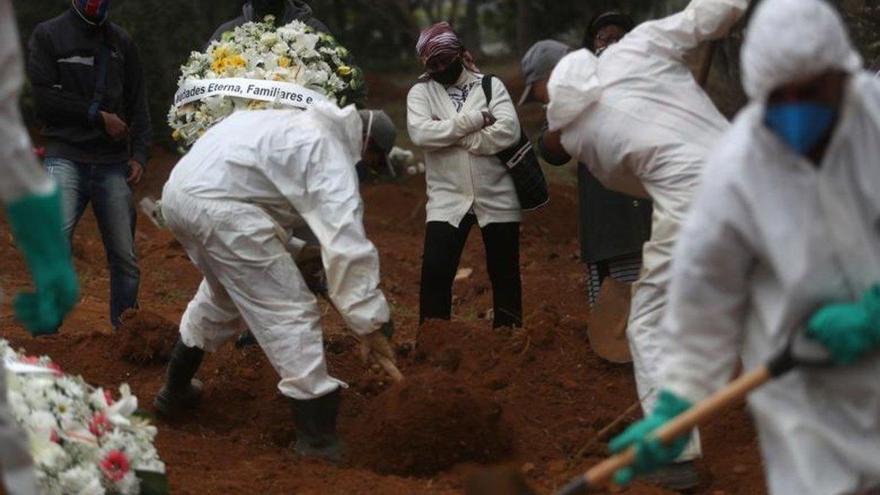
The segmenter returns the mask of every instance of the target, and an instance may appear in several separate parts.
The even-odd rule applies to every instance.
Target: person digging
[[[741,356],[745,369],[752,369],[779,352],[794,335],[803,332],[826,347],[837,366],[788,373],[751,394],[748,401],[757,427],[771,495],[871,495],[880,493],[880,336],[880,236],[878,232],[880,169],[877,165],[880,144],[880,83],[865,71],[838,12],[824,0],[764,0],[756,9],[742,48],[743,85],[751,100],[709,158],[705,180],[676,247],[669,308],[663,324],[667,341],[676,342],[665,365],[657,409],[610,443],[614,451],[636,446],[636,466],[617,473],[620,482],[670,463],[687,441],[681,437],[663,447],[651,434],[721,388],[734,372]]]
[[[362,221],[363,203],[359,193],[355,165],[365,153],[371,136],[386,119],[375,119],[377,111],[356,111],[353,106],[341,109],[321,101],[305,112],[294,110],[239,111],[209,130],[178,163],[163,189],[162,209],[164,220],[205,278],[181,319],[180,339],[173,349],[166,382],[153,404],[164,415],[174,417],[198,405],[203,386],[194,377],[204,356],[235,336],[242,323],[246,324],[280,376],[279,390],[293,404],[296,439],[294,450],[300,455],[338,462],[342,455],[336,427],[341,391],[345,383],[329,375],[325,360],[319,307],[296,265],[293,256],[303,241],[290,236],[295,226],[303,219],[319,240],[330,300],[360,340],[363,356],[393,363],[394,355],[389,340],[393,331],[388,303],[379,288],[379,262],[377,250],[366,236]]]
[[[587,164],[592,174],[608,188],[636,197],[652,199],[654,208],[650,239],[643,247],[643,264],[639,279],[633,286],[631,307],[627,329],[638,391],[646,415],[652,414],[658,402],[660,370],[670,350],[659,344],[663,341],[662,319],[667,307],[672,251],[678,239],[680,227],[691,209],[691,203],[705,169],[706,156],[729,127],[729,122],[717,109],[692,73],[685,60],[705,43],[725,36],[747,10],[749,0],[692,0],[684,10],[668,17],[643,23],[604,50],[600,58],[585,48],[567,55],[556,65],[548,84],[550,101],[547,113],[550,133],[544,135],[544,146],[561,145],[562,151]],[[701,456],[699,437],[696,431],[678,461],[652,476],[655,483],[672,490],[690,489],[699,485],[700,479],[693,461]]]

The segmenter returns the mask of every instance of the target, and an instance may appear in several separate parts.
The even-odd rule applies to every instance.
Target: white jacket
[[[330,104],[320,104],[307,111],[287,110],[239,111],[208,131],[173,170],[163,194],[173,191],[199,198],[242,202],[260,206],[276,223],[285,243],[303,218],[319,240],[331,298],[352,330],[362,335],[375,331],[390,318],[388,303],[379,288],[379,260],[377,250],[366,236],[362,221],[363,203],[359,192],[355,164],[360,158],[362,142],[362,122],[353,106],[341,110]]]
[[[0,201],[8,202],[33,194],[44,194],[52,190],[53,183],[38,164],[34,156],[31,142],[22,120],[18,104],[19,92],[24,80],[18,33],[15,23],[14,11],[9,0],[0,0],[0,65],[3,69],[0,75],[0,175]]]
[[[419,82],[408,94],[407,114],[409,135],[413,143],[426,151],[427,209],[427,221],[447,222],[457,227],[465,215],[473,208],[480,226],[495,223],[520,222],[521,210],[512,179],[495,154],[517,143],[521,135],[521,128],[514,105],[501,80],[493,78],[493,97],[490,111],[498,119],[495,124],[484,129],[482,112],[486,107],[486,99],[479,83],[471,92],[461,111],[457,112],[444,86],[434,81]],[[483,77],[464,70],[458,83]]]
[[[655,202],[655,207],[680,215],[701,172],[705,156],[729,124],[696,81],[683,60],[703,42],[724,36],[744,12],[748,4],[748,0],[693,0],[684,11],[666,18],[641,24],[598,58],[585,49],[568,54],[554,70],[548,86],[551,102],[548,109],[548,119],[551,130],[562,130],[562,144],[570,154],[589,166],[592,173],[608,187],[635,196],[650,196]]]
[[[866,74],[853,79],[837,130],[820,168],[796,155],[763,124],[764,106],[754,103],[741,114],[709,164],[702,189],[680,237],[673,266],[672,295],[664,326],[671,342],[663,386],[695,402],[726,384],[737,365],[740,349],[746,369],[757,367],[783,348],[795,333],[803,332],[805,323],[820,306],[837,301],[854,301],[880,277],[880,82]],[[822,371],[796,370],[753,393],[749,401],[758,423],[773,494],[832,495],[864,493],[871,487],[880,487],[880,361],[876,354],[857,365]]]

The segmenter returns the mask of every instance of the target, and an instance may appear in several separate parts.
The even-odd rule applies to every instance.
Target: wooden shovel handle
[[[662,443],[668,443],[677,438],[690,432],[693,428],[714,418],[730,406],[744,399],[748,394],[771,380],[772,375],[768,366],[763,366],[742,376],[714,395],[697,404],[678,416],[658,430],[655,435]],[[585,494],[606,484],[618,470],[629,466],[635,461],[636,449],[632,447],[618,454],[613,456],[592,468],[561,491],[558,495],[576,495]]]

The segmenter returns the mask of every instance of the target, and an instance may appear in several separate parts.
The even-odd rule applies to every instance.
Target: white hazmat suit
[[[550,100],[548,118],[550,130],[562,130],[562,144],[569,154],[588,165],[592,173],[607,187],[634,196],[649,197],[655,203],[651,239],[645,244],[640,278],[634,285],[628,331],[638,389],[646,413],[650,412],[656,399],[664,350],[661,345],[661,320],[666,304],[673,247],[702,175],[706,155],[729,125],[697,82],[685,62],[685,56],[705,42],[724,36],[747,9],[748,0],[693,0],[685,10],[669,17],[641,24],[598,58],[586,49],[569,54],[556,66],[548,85]],[[681,460],[696,458],[699,454],[699,442],[692,442]]]
[[[19,91],[23,82],[23,69],[17,29],[13,10],[9,0],[0,0],[0,67],[4,67],[0,75],[0,176],[0,200],[5,204],[33,194],[46,194],[52,191],[53,183],[35,160],[30,140],[22,121],[18,105]],[[24,434],[18,427],[7,404],[6,369],[0,359],[0,473],[7,495],[37,495],[37,489],[28,442]]]
[[[728,383],[741,353],[747,370],[760,365],[781,350],[819,307],[832,302],[853,301],[880,279],[880,110],[880,83],[868,73],[860,73],[860,59],[852,48],[839,17],[821,0],[767,0],[756,10],[742,54],[744,81],[752,103],[742,112],[709,161],[703,186],[684,228],[676,252],[670,304],[663,326],[672,342],[663,387],[694,402]],[[880,360],[875,355],[856,365],[829,370],[796,370],[753,393],[749,402],[757,423],[771,493],[778,495],[847,495],[871,493],[880,487]],[[794,152],[763,123],[768,93],[783,83],[806,80],[831,68],[853,73],[835,132],[819,167]]]
[[[291,239],[291,233],[304,219],[319,241],[331,299],[352,331],[361,336],[374,332],[391,319],[387,302],[379,288],[379,254],[366,236],[362,222],[363,209],[354,163],[361,158],[362,122],[354,107],[339,109],[330,104],[320,104],[307,111],[289,110],[240,111],[210,129],[176,166],[163,190],[163,214],[168,225],[205,278],[182,318],[180,329],[184,344],[211,352],[237,332],[242,318],[281,377],[280,393],[298,400],[310,400],[329,394],[345,384],[329,376],[324,358],[319,306],[296,267],[288,246],[302,244]]]

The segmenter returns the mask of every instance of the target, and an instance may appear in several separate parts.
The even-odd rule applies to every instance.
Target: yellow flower
[[[218,74],[219,74],[225,71],[226,65],[225,60],[227,59],[219,59],[221,60],[216,60],[212,63],[211,68],[212,66],[212,71]]]
[[[337,74],[340,76],[344,77],[349,76],[351,75],[353,70],[351,67],[342,65],[344,66],[340,66],[337,70]]]
[[[180,139],[181,135],[181,133],[180,129],[175,129],[172,135],[172,139],[176,141]]]
[[[226,43],[222,43],[215,47],[211,54],[214,61],[221,60],[233,55],[234,53],[233,49]]]
[[[290,67],[291,61],[288,57],[284,56],[280,56],[278,59],[278,66],[284,68]]]
[[[246,60],[243,56],[239,55],[234,55],[228,59],[227,65],[234,67],[245,67],[247,64]]]

